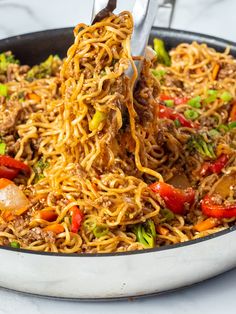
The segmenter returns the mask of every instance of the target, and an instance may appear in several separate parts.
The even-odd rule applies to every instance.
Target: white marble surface
[[[21,314],[25,313],[36,314],[59,314],[63,313],[104,314],[112,313],[149,314],[159,313],[164,314],[181,314],[185,313],[192,314],[206,313],[208,314],[235,313],[236,303],[235,292],[236,294],[236,269],[193,287],[154,297],[131,301],[107,302],[97,302],[93,303],[83,302],[70,302],[44,299],[30,296],[27,296],[4,290],[0,288],[0,314],[10,314],[14,313]],[[75,25],[78,21],[89,22],[92,3],[92,0],[0,0],[0,38],[11,36],[18,34],[41,30],[51,28],[57,28],[71,26]],[[177,5],[172,25],[173,28],[189,30],[213,35],[236,41],[236,34],[235,30],[236,26],[235,14],[236,8],[236,1],[232,0],[177,0]],[[128,9],[132,7],[133,0],[119,0],[119,9]]]

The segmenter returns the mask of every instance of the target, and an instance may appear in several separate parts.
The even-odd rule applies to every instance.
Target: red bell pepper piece
[[[178,105],[187,103],[189,99],[186,97],[172,97],[164,94],[160,94],[159,97],[160,100],[162,101],[169,100],[173,100],[175,105]]]
[[[228,162],[229,158],[227,155],[223,154],[216,160],[216,161],[211,163],[209,162],[205,162],[202,167],[200,171],[200,175],[205,176],[203,175],[214,173],[219,174]]]
[[[181,98],[175,97],[174,100],[175,105],[186,104],[187,103],[189,99],[186,97]]]
[[[30,173],[30,167],[22,162],[13,158],[9,156],[4,155],[0,155],[0,166],[3,166],[8,168],[13,169],[20,171],[20,170],[24,171],[28,176]]]
[[[149,186],[152,191],[159,194],[163,199],[168,209],[169,209],[176,214],[184,214],[185,207],[185,203],[190,205],[194,202],[195,194],[194,190],[192,188],[188,188],[184,190],[178,189],[173,187],[173,186],[163,182],[158,182],[154,183]]]
[[[206,195],[201,202],[201,207],[203,214],[210,217],[219,218],[229,218],[236,217],[236,203],[231,205],[215,204],[212,196]]]
[[[232,105],[232,108],[230,114],[230,121],[236,121],[236,101],[234,101]]]
[[[71,209],[72,217],[71,228],[71,232],[75,233],[79,233],[78,232],[81,226],[82,222],[84,216],[82,212],[77,206],[73,206]]]
[[[13,179],[18,175],[19,171],[20,170],[16,169],[11,168],[13,169],[4,166],[0,166],[0,178],[5,178],[11,180]]]
[[[159,111],[158,115],[160,119],[165,118],[172,120],[176,120],[177,118],[181,124],[182,125],[186,127],[192,128],[196,128],[198,127],[197,124],[187,120],[183,115],[177,112],[173,109],[160,104],[159,105]]]

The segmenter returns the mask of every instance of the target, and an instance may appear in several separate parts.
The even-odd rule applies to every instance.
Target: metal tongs
[[[136,0],[134,6],[132,13],[134,20],[134,29],[131,41],[131,52],[133,56],[144,56],[145,54],[147,44],[151,29],[154,23],[157,12],[159,0]],[[93,12],[92,19],[92,25],[96,22],[100,21],[111,14],[116,8],[117,0],[94,0]],[[140,63],[137,62],[138,72],[140,72]]]

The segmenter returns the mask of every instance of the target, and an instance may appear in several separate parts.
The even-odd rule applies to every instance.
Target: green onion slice
[[[16,241],[12,241],[10,244],[11,247],[14,248],[20,248],[20,244]]]
[[[4,155],[6,151],[6,143],[2,142],[0,144],[0,155]]]
[[[174,105],[174,100],[170,100],[172,99],[168,100],[165,100],[164,103],[165,103],[167,107],[173,107]]]
[[[232,121],[234,122],[230,122],[228,125],[229,129],[231,129],[236,128],[236,121]]]
[[[184,116],[188,119],[193,120],[197,119],[199,116],[198,112],[197,112],[193,110],[189,109],[184,112]]]
[[[224,91],[221,95],[220,97],[222,101],[223,100],[224,102],[228,102],[231,101],[233,97],[232,94],[226,91]]]
[[[6,85],[4,84],[0,84],[0,96],[2,96],[6,97],[8,94],[8,89]]]
[[[201,97],[199,96],[197,96],[189,100],[187,104],[191,106],[192,107],[197,108],[201,108]]]

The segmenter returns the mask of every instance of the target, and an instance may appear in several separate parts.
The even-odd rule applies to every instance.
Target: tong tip
[[[116,8],[117,4],[117,0],[109,0],[107,6],[96,14],[92,22],[92,25],[96,23],[97,22],[98,22],[111,15],[111,14]],[[97,0],[93,0],[95,1]]]

